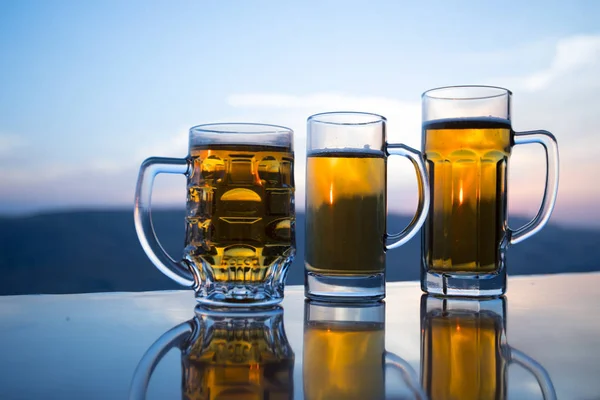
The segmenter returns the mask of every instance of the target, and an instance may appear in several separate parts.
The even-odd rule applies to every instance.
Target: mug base
[[[367,275],[349,276],[322,275],[314,272],[306,272],[305,279],[305,296],[312,300],[343,302],[370,302],[378,300],[382,300],[385,296],[385,278],[384,273],[371,274]]]
[[[248,285],[223,284],[221,285],[215,285],[209,290],[201,290],[194,295],[197,302],[200,306],[211,308],[229,308],[241,309],[270,308],[282,302],[283,298],[283,288],[280,292],[267,290],[263,287],[259,287]]]
[[[493,274],[473,274],[465,275],[441,274],[430,272],[423,270],[421,280],[421,289],[426,293],[433,295],[459,297],[495,297],[503,295],[506,290],[506,274],[502,269],[499,273]]]

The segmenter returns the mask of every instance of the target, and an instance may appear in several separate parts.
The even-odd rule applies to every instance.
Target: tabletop
[[[511,277],[506,297],[490,304],[491,313],[476,300],[456,305],[423,295],[417,282],[388,283],[385,304],[359,306],[306,304],[302,286],[288,286],[281,310],[272,313],[228,316],[196,313],[192,291],[15,296],[0,297],[0,399],[122,399],[147,394],[148,399],[216,397],[254,393],[261,398],[415,398],[422,397],[441,398],[452,392],[477,397],[544,398],[538,381],[547,379],[546,397],[554,393],[558,399],[600,399],[600,273]],[[179,341],[171,350],[164,344],[177,336]]]

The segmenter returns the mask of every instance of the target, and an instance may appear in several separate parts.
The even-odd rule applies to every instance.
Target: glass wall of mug
[[[399,398],[425,399],[415,372],[409,364],[395,354],[385,351],[385,302],[361,303],[337,303],[308,300],[305,303],[303,362],[304,400],[339,399],[370,399],[374,400],[390,398],[392,389]],[[386,382],[386,371],[389,366],[393,382]]]
[[[421,298],[421,383],[430,400],[462,399],[467,400],[504,399],[508,397],[508,368],[511,363],[518,364],[534,375],[540,388],[532,392],[527,387],[527,393],[519,393],[518,398],[528,398],[540,391],[543,399],[555,399],[556,395],[549,375],[541,365],[520,351],[508,345],[506,330],[506,300],[504,296],[484,299],[451,297],[443,298],[424,294]]]
[[[388,144],[386,140],[386,118],[376,114],[353,112],[331,112],[311,116],[308,120],[307,145],[305,246],[305,287],[307,297],[314,299],[344,301],[372,301],[385,297],[385,284],[386,250],[401,246],[413,237],[424,222],[429,205],[429,192],[426,174],[421,153],[403,144]],[[402,233],[389,234],[386,229],[387,199],[387,159],[388,155],[400,155],[408,158],[413,164],[416,171],[419,189],[419,200],[417,212],[412,222]]]
[[[286,336],[283,323],[283,309],[279,307],[263,312],[217,312],[197,307],[195,318],[172,329],[161,336],[146,352],[140,361],[134,374],[130,388],[130,400],[145,399],[152,373],[165,354],[172,348],[180,348],[182,373],[181,386],[181,398],[188,400],[232,398],[268,399],[292,399],[294,390],[293,381],[294,354]]]
[[[511,92],[503,88],[480,86],[461,86],[435,89],[425,92],[422,97],[423,124],[422,129],[422,151],[426,160],[431,193],[431,201],[427,219],[422,234],[422,261],[421,284],[424,292],[447,295],[474,296],[502,295],[506,290],[506,271],[505,252],[508,246],[523,241],[542,229],[549,219],[555,202],[558,186],[558,148],[554,136],[546,131],[514,132],[511,126]],[[546,154],[546,184],[541,206],[535,218],[523,227],[515,230],[509,229],[507,221],[508,165],[512,149],[516,144],[539,143],[544,147]]]
[[[294,169],[293,130],[280,126],[255,124],[210,124],[191,127],[189,134],[189,155],[185,158],[149,158],[142,164],[136,189],[135,208],[135,227],[142,246],[152,263],[162,272],[179,283],[196,291],[196,300],[206,305],[232,307],[272,306],[282,300],[286,275],[295,253]],[[176,261],[164,251],[155,234],[151,219],[150,201],[154,177],[160,173],[184,174],[187,178],[187,210],[185,220],[186,231],[182,260]]]

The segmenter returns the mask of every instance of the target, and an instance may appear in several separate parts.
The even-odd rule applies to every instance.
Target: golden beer
[[[304,339],[304,357],[303,364],[304,394],[306,400],[367,399],[377,400],[385,398],[385,386],[383,361],[385,333],[383,323],[321,322],[310,322],[305,326]]]
[[[206,335],[205,331],[182,359],[183,367],[183,398],[187,400],[214,400],[237,399],[259,400],[268,399],[284,400],[293,398],[293,376],[294,356],[287,342],[273,339],[281,339],[278,332],[251,322],[246,327],[218,326],[213,330],[212,335]]]
[[[489,118],[434,120],[423,124],[423,141],[431,189],[431,206],[423,237],[424,253],[427,272],[457,274],[490,273],[497,272],[501,265],[501,244],[506,240],[506,209],[507,161],[511,151],[511,127],[507,120]]]
[[[307,154],[307,172],[306,197],[307,201],[306,218],[306,268],[310,272],[345,275],[380,273],[384,271],[385,263],[384,239],[386,230],[386,160],[383,151],[365,149],[350,151],[330,151],[324,150]]]
[[[208,278],[214,282],[239,283],[259,283],[272,278],[274,266],[289,258],[293,252],[295,216],[293,202],[294,183],[293,172],[293,154],[291,148],[274,146],[221,144],[217,145],[191,147],[190,153],[194,169],[188,180],[185,253],[196,266],[202,261],[213,267],[206,272],[214,275]]]
[[[493,312],[446,311],[438,310],[427,315],[423,326],[422,383],[431,400],[457,399],[466,400],[504,399],[506,395],[505,377],[507,365],[501,351],[501,339],[503,328],[501,317]]]

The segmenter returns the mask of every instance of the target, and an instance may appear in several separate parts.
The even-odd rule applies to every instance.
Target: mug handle
[[[510,245],[516,244],[529,238],[542,229],[548,221],[554,208],[558,190],[559,160],[558,147],[556,139],[552,133],[544,130],[535,130],[537,131],[515,132],[514,137],[514,144],[517,145],[533,143],[539,143],[544,147],[546,158],[546,170],[545,187],[541,205],[536,215],[530,222],[515,230],[509,230],[510,234]]]
[[[384,352],[384,363],[386,367],[389,366],[399,371],[404,381],[412,392],[415,400],[426,400],[427,397],[419,383],[417,376],[413,368],[406,361],[395,354],[387,351]]]
[[[161,272],[182,286],[193,288],[197,286],[196,281],[189,265],[184,260],[176,261],[167,254],[161,245],[155,233],[151,216],[151,197],[154,180],[159,173],[182,174],[189,175],[191,169],[188,159],[152,157],[145,160],[140,168],[135,195],[134,218],[136,232],[143,249],[150,260]]]
[[[388,155],[399,155],[408,158],[412,163],[416,171],[419,190],[419,200],[417,210],[412,220],[406,228],[402,232],[395,234],[387,234],[385,249],[393,249],[401,246],[415,236],[424,223],[427,217],[427,212],[430,206],[430,189],[426,170],[421,152],[403,144],[386,144],[386,151]]]
[[[509,347],[509,358],[508,356],[509,364],[513,362],[520,365],[533,374],[537,381],[542,393],[543,398],[546,400],[557,400],[556,393],[549,375],[545,369],[540,364],[524,353],[514,348]]]
[[[194,327],[190,320],[178,325],[166,332],[148,348],[140,360],[135,371],[130,385],[129,396],[129,400],[142,400],[146,398],[146,393],[149,382],[153,372],[158,364],[167,353],[174,347],[182,348],[193,334]]]

